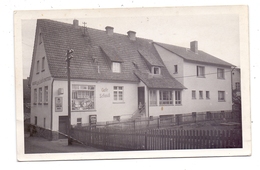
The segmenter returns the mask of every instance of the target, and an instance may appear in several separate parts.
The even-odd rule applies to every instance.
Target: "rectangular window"
[[[156,106],[157,104],[157,91],[155,90],[150,90],[150,105],[152,106]]]
[[[44,103],[47,104],[48,104],[48,86],[45,86],[44,89]]]
[[[173,104],[172,91],[160,91],[160,97],[159,95],[160,99],[159,104],[162,105],[172,105]]]
[[[114,100],[117,101],[123,101],[123,87],[121,86],[114,86]]]
[[[181,103],[181,91],[175,91],[175,103],[176,105],[180,105]]]
[[[152,67],[152,74],[158,75],[159,73],[160,75],[160,68],[158,67]]]
[[[120,121],[120,116],[113,116],[113,120],[116,121]]]
[[[43,57],[42,60],[42,72],[45,71],[45,57]]]
[[[120,73],[121,71],[121,64],[118,62],[113,62],[112,65],[112,72],[116,73]]]
[[[203,91],[199,91],[199,99],[203,99]]]
[[[192,90],[192,99],[196,99],[196,91],[194,90]]]
[[[178,65],[174,65],[174,72],[175,74],[178,73]]]
[[[34,123],[36,126],[37,124],[37,116],[35,116]]]
[[[197,66],[197,76],[200,77],[205,77],[205,67],[203,66]]]
[[[225,78],[224,75],[224,69],[218,68],[217,69],[217,78],[220,79],[224,79]]]
[[[43,43],[42,42],[42,33],[40,33],[39,36],[39,44]]]
[[[95,107],[95,86],[91,85],[72,85],[72,111],[82,111],[93,110]]]
[[[39,88],[39,99],[38,100],[39,104],[42,104],[42,88]]]
[[[208,91],[206,91],[206,99],[210,99],[210,92]]]
[[[218,101],[225,101],[225,91],[218,91]]]
[[[37,103],[37,89],[34,89],[34,105],[38,104]]]
[[[82,118],[77,118],[77,126],[80,127],[82,126]]]
[[[235,85],[236,90],[239,91],[240,91],[240,82],[236,82]]]
[[[37,61],[36,70],[36,74],[39,74],[39,60]]]

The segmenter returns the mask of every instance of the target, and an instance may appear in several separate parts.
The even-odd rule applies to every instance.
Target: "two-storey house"
[[[177,80],[187,88],[187,89],[183,91],[182,96],[183,99],[181,104],[178,109],[171,108],[168,113],[179,113],[177,112],[185,113],[215,111],[228,111],[232,110],[232,96],[231,77],[231,73],[232,65],[220,59],[202,51],[198,49],[198,41],[194,41],[190,43],[190,48],[186,48],[167,44],[159,43],[155,42],[154,45],[159,54],[168,70],[173,78]]]
[[[78,20],[74,20],[72,24],[64,23],[51,20],[39,19],[37,23],[30,76],[31,98],[31,123],[44,128],[51,130],[50,139],[63,138],[55,132],[61,132],[65,133],[68,126],[68,103],[70,103],[71,113],[71,125],[78,125],[87,124],[95,120],[99,122],[136,118],[141,116],[146,117],[162,114],[167,114],[170,110],[164,109],[164,106],[173,105],[181,105],[183,101],[182,93],[185,88],[181,83],[171,76],[159,55],[151,40],[136,37],[135,31],[128,31],[126,35],[114,33],[113,27],[107,26],[104,30],[100,30],[79,26]],[[73,57],[70,62],[71,92],[70,90],[71,101],[68,101],[68,90],[66,52],[70,49],[74,50]],[[156,110],[161,110],[157,114]]]

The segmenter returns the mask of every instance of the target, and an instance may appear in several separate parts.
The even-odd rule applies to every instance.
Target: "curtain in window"
[[[150,90],[150,105],[157,105],[157,97],[156,90]]]

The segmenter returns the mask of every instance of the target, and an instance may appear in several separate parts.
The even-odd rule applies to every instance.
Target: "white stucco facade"
[[[186,61],[181,57],[155,44],[155,48],[156,48],[164,63],[172,76],[173,77],[184,85],[187,89],[182,91],[182,106],[167,106],[161,108],[161,110],[168,110],[168,112],[177,113],[205,112],[208,111],[221,111],[232,110],[232,102],[231,79],[231,67],[214,65],[212,64],[203,63]],[[203,67],[205,76],[201,77],[197,76],[197,66]],[[218,68],[224,70],[224,78],[217,78],[217,72]],[[220,91],[224,93],[224,100],[220,101],[218,97]],[[174,65],[177,65],[178,69],[177,74],[174,70]],[[192,91],[195,91],[195,98],[192,97]],[[158,108],[155,108],[156,112],[159,112]],[[202,97],[200,97],[200,93],[202,93]],[[206,97],[206,92],[208,94]]]
[[[77,122],[77,118],[82,118],[82,124],[89,123],[89,115],[97,115],[97,122],[113,121],[114,116],[119,116],[123,119],[131,118],[132,114],[138,109],[137,96],[137,84],[135,83],[106,82],[96,81],[71,81],[71,86],[76,85],[94,85],[94,108],[92,109],[81,111],[71,111],[71,124],[76,126]],[[58,130],[58,126],[59,116],[68,116],[68,94],[67,81],[63,80],[55,80],[53,86],[53,106],[52,110],[53,114],[53,130]],[[114,87],[116,86],[123,87],[123,101],[114,101]],[[62,97],[62,111],[56,111],[55,104],[55,97]],[[59,89],[63,89],[64,93],[59,95]]]
[[[35,45],[37,50],[35,50],[35,54],[33,59],[31,71],[31,104],[31,124],[35,124],[38,126],[43,127],[47,129],[51,129],[51,96],[50,94],[52,85],[53,78],[52,78],[48,67],[48,63],[44,47],[44,43],[40,35],[40,30],[37,30],[36,35]],[[40,92],[40,88],[41,90],[41,95]]]

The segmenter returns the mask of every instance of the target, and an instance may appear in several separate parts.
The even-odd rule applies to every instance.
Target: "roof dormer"
[[[157,57],[156,57],[151,53],[147,52],[149,51],[142,50],[138,50],[138,51],[140,54],[144,59],[147,65],[150,70],[151,74],[156,75],[160,75],[161,73],[161,67],[165,66],[161,63],[162,62],[158,60]]]
[[[109,63],[110,63],[112,72],[116,73],[120,73],[122,68],[121,63],[123,63],[123,60],[119,55],[116,50],[112,47],[102,46],[101,48],[104,53],[105,54],[107,58]]]

